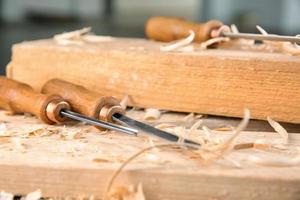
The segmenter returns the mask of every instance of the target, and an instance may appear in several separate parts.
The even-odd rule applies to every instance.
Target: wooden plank
[[[88,197],[92,195],[96,198],[101,198],[113,173],[126,159],[138,151],[150,145],[148,139],[144,137],[133,137],[122,134],[101,132],[93,127],[80,124],[70,124],[66,126],[51,126],[42,124],[35,118],[21,115],[17,116],[7,116],[4,112],[0,112],[0,121],[5,124],[7,131],[11,132],[13,136],[0,138],[0,168],[1,172],[0,189],[17,194],[24,194],[40,188],[44,197]],[[176,200],[183,199],[191,200],[206,199],[281,199],[298,199],[300,191],[299,185],[300,181],[300,165],[289,167],[266,167],[247,162],[247,156],[252,155],[262,156],[267,152],[250,150],[235,151],[225,157],[241,164],[242,168],[236,168],[225,159],[208,165],[191,158],[179,152],[169,151],[153,151],[143,155],[126,167],[117,180],[116,185],[122,185],[142,183],[147,200],[158,199],[172,199]],[[277,134],[266,132],[244,132],[238,142],[248,142],[262,139],[271,141],[281,139]],[[300,134],[290,134],[289,149],[278,150],[273,156],[294,155],[293,149],[299,148],[300,140]],[[59,130],[56,134],[41,136],[26,135],[29,131],[44,128]],[[166,122],[180,118],[175,114],[162,115],[164,116],[157,122]],[[129,112],[130,117],[140,118],[142,112]],[[77,132],[82,132],[81,137],[76,139],[70,136]],[[222,132],[219,137],[229,137],[230,133]],[[94,158],[106,160],[106,162],[93,162]],[[154,144],[159,144],[163,141],[154,139]],[[153,155],[157,156],[158,160],[152,160]],[[16,137],[18,142],[16,146]],[[19,144],[23,145],[21,149]]]
[[[9,77],[28,83],[39,90],[46,81],[55,77],[81,84],[105,95],[112,95],[121,98],[125,95],[130,95],[133,105],[143,107],[152,107],[175,111],[194,112],[226,116],[241,117],[245,108],[249,108],[254,119],[265,119],[269,116],[276,120],[295,123],[300,123],[300,57],[275,53],[268,53],[249,51],[226,50],[218,49],[186,53],[180,52],[159,52],[160,43],[139,39],[132,39],[116,38],[110,41],[94,44],[71,45],[65,46],[59,45],[51,40],[45,40],[21,43],[14,46],[12,60],[7,71]]]

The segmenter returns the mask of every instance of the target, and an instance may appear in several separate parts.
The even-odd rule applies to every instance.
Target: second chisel
[[[99,93],[91,91],[83,87],[63,80],[57,79],[53,79],[46,82],[42,89],[42,92],[48,94],[57,94],[61,96],[67,100],[71,105],[74,111],[87,115],[91,117],[96,117],[102,120],[113,122],[117,122],[120,124],[125,124],[140,131],[142,133],[149,134],[155,136],[174,142],[178,141],[179,137],[170,133],[160,130],[152,126],[139,121],[135,120],[124,115],[125,111],[121,107],[116,99],[112,97],[102,97]],[[196,143],[192,141],[186,140],[184,141],[190,143]],[[107,99],[111,99],[108,102]]]

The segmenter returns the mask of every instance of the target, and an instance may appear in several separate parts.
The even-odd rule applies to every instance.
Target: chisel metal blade
[[[121,114],[117,113],[113,115],[112,119],[117,122],[122,124],[126,124],[131,127],[136,129],[147,134],[153,135],[167,140],[173,142],[177,142],[179,138],[178,136],[172,134],[165,131],[160,130],[152,126],[139,121],[133,119]],[[199,144],[190,140],[185,139],[184,142],[187,143],[198,145],[200,145]]]
[[[283,41],[296,43],[300,43],[300,37],[294,36],[277,35],[273,34],[264,35],[260,34],[242,33],[237,33],[226,32],[222,33],[222,35],[227,37],[234,38],[236,38],[250,39],[255,40],[261,40],[278,41]]]
[[[108,129],[122,132],[133,135],[136,135],[138,132],[138,130],[132,128],[121,126],[120,126],[110,123],[107,122],[94,119],[80,114],[69,110],[63,110],[59,113],[61,114],[75,120],[85,122],[89,124],[94,125]]]

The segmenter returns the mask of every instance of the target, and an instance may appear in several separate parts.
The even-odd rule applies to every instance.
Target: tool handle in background
[[[77,112],[87,116],[99,119],[103,121],[112,122],[112,115],[116,113],[124,114],[125,111],[121,108],[118,100],[112,97],[102,97],[99,93],[91,91],[79,85],[74,84],[60,79],[52,79],[45,83],[45,84],[42,88],[42,93],[49,94],[56,94],[62,97],[69,102],[75,112]]]
[[[211,20],[205,23],[199,24],[201,23],[196,23],[185,21],[184,19],[172,17],[152,17],[147,21],[145,29],[147,37],[154,40],[159,41],[168,42],[176,40],[187,37],[189,34],[189,30],[195,31],[195,37],[194,41],[198,42],[202,42],[207,40],[211,38],[211,32],[221,27],[224,24],[220,21],[216,20]]]
[[[57,122],[61,122],[66,119],[59,114],[61,109],[68,109],[69,105],[59,96],[55,95],[47,95],[38,93],[33,90],[29,85],[1,76],[0,77],[0,108],[2,108],[13,112],[14,113],[30,113],[38,117],[44,122],[48,124],[52,124]]]

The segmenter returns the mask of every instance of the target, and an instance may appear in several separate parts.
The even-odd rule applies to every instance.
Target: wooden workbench
[[[149,139],[145,137],[136,137],[110,132],[100,132],[93,127],[81,124],[70,124],[66,126],[50,126],[42,124],[34,117],[21,115],[11,116],[2,111],[0,115],[1,128],[0,147],[0,190],[22,195],[40,188],[44,197],[90,197],[101,198],[113,174],[126,159],[143,148],[150,146]],[[290,134],[289,149],[276,150],[277,153],[251,149],[240,150],[232,152],[224,159],[208,164],[202,162],[175,150],[157,151],[151,151],[142,155],[129,164],[117,179],[116,185],[128,186],[127,184],[136,185],[141,182],[147,200],[162,199],[171,199],[175,200],[184,199],[192,200],[209,199],[300,199],[300,165],[288,167],[270,167],[258,165],[248,161],[249,155],[266,156],[294,156],[299,155],[300,141],[300,135]],[[262,139],[276,140],[281,138],[276,134],[271,132],[244,132],[238,142],[247,142]],[[159,122],[178,122],[184,116],[172,113],[163,115]],[[128,115],[140,119],[143,112],[130,111]],[[223,138],[229,137],[232,133],[225,132],[218,134]],[[11,136],[4,137],[2,128],[7,129]],[[153,144],[160,144],[164,142],[155,139]]]

